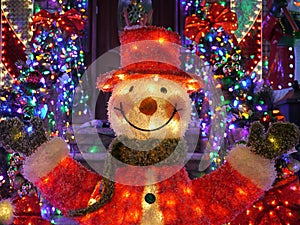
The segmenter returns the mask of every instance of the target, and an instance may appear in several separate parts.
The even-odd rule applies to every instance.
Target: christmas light
[[[9,200],[1,200],[0,203],[0,223],[3,224],[10,224],[13,220],[13,214],[14,208],[12,202]]]

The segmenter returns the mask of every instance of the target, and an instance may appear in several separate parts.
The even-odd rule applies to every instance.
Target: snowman
[[[146,225],[221,224],[230,222],[239,214],[261,197],[272,185],[276,176],[273,159],[293,148],[299,139],[299,132],[295,125],[284,123],[273,124],[265,134],[261,124],[254,123],[250,132],[247,145],[238,145],[229,152],[225,162],[221,167],[209,174],[197,179],[190,179],[184,167],[188,143],[184,139],[190,118],[191,108],[189,93],[199,90],[204,84],[179,68],[180,38],[177,34],[163,28],[151,27],[143,27],[125,31],[121,37],[121,68],[99,77],[97,87],[112,93],[108,106],[109,121],[117,136],[111,143],[104,173],[100,174],[90,171],[71,157],[66,143],[61,138],[54,138],[42,144],[26,158],[23,170],[24,176],[36,185],[45,198],[66,215],[73,218],[81,225],[134,225],[139,224]],[[11,141],[7,138],[0,140],[5,147]],[[1,130],[9,130],[2,121],[0,125]]]

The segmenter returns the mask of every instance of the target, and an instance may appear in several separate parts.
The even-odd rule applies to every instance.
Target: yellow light
[[[91,198],[88,203],[88,205],[92,205],[97,202],[96,199],[92,198]]]
[[[107,84],[103,86],[104,91],[105,90],[110,88],[110,86],[111,85]]]
[[[167,200],[167,205],[172,207],[177,203],[173,200],[169,200],[168,202]]]
[[[159,38],[158,42],[161,44],[165,43],[164,42],[164,39],[163,38]]]
[[[275,205],[276,201],[274,200],[270,203],[273,205]]]
[[[5,201],[0,201],[0,223],[5,223],[10,224],[12,222],[13,216],[13,209],[14,211],[12,203],[8,200],[3,200]]]
[[[196,207],[195,210],[197,214],[201,214],[201,208],[200,207]]]
[[[184,191],[185,194],[189,194],[189,196],[192,192],[190,188],[185,188]]]
[[[128,198],[130,195],[131,194],[127,191],[123,193],[123,197],[126,198]]]
[[[119,74],[116,76],[118,76],[120,80],[124,80],[125,79],[125,75],[123,74]]]

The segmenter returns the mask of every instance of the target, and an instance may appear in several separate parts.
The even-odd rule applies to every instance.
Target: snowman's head
[[[289,0],[289,2],[287,8],[289,11],[300,12],[300,0]]]
[[[179,138],[183,136],[190,120],[191,110],[190,98],[185,88],[177,82],[154,75],[154,76],[145,77],[140,79],[124,81],[118,84],[114,89],[111,96],[108,107],[109,120],[117,136],[123,135],[132,138],[143,140],[151,138],[159,139],[174,138]]]
[[[141,140],[158,139],[179,138],[183,136],[187,128],[191,114],[191,102],[188,94],[199,90],[203,85],[198,76],[187,73],[181,69],[180,52],[181,48],[179,35],[163,28],[153,27],[144,27],[136,29],[124,31],[120,38],[121,45],[120,50],[121,66],[118,70],[112,71],[102,75],[98,79],[97,87],[104,91],[112,92],[108,108],[109,121],[117,136],[124,136]]]

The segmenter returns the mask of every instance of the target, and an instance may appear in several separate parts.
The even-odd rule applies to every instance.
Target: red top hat
[[[181,63],[179,58],[181,45],[180,41],[180,37],[178,34],[163,28],[149,26],[136,29],[126,30],[121,34],[120,38],[121,46],[120,50],[121,54],[121,68],[99,76],[97,83],[98,88],[105,92],[110,92],[120,82],[126,80],[133,80],[151,76],[165,78],[182,84],[187,90],[187,92],[191,92],[198,91],[201,86],[198,80],[193,78],[195,76],[185,72],[179,68]]]

